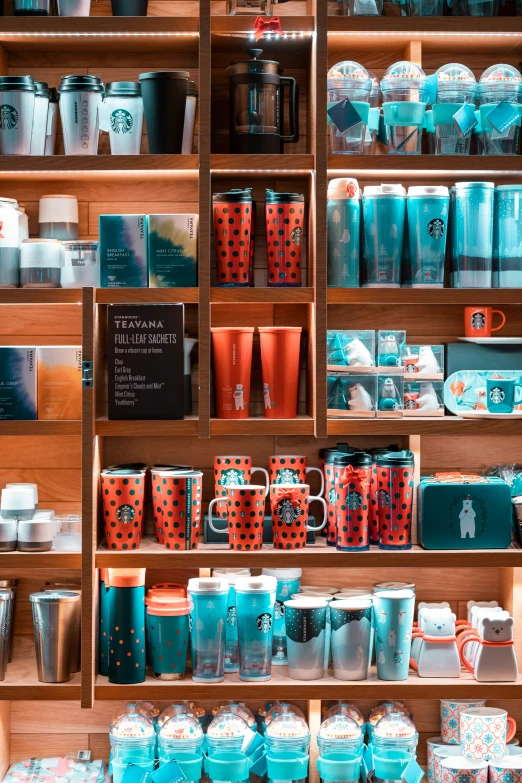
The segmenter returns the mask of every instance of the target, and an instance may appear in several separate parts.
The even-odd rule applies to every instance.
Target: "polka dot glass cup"
[[[102,512],[103,516],[105,540],[109,549],[114,550],[129,550],[138,548],[143,534],[143,517],[146,473],[142,471],[110,469],[101,472]]]
[[[215,527],[212,515],[212,509],[218,502],[222,502],[224,498],[215,498],[210,502],[208,510],[208,520],[210,528],[216,533],[224,533],[228,529],[229,544],[230,549],[239,551],[260,550],[263,542],[263,528],[266,492],[266,487],[259,485],[244,485],[236,487],[226,487],[226,514],[228,528],[221,528]]]

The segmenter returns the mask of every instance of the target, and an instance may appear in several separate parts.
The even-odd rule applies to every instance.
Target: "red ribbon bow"
[[[293,488],[278,486],[276,484],[276,488],[272,491],[272,500],[276,506],[281,500],[288,499],[291,501],[293,508],[298,508],[304,496],[299,485],[295,485]]]
[[[276,33],[282,33],[282,29],[280,19],[279,17],[272,17],[268,19],[258,16],[255,21],[254,25],[255,35],[255,40],[258,41],[267,33],[271,32]]]
[[[352,465],[348,465],[340,473],[340,478],[344,484],[350,483],[356,479],[360,482],[361,489],[365,490],[369,488],[370,484],[370,479],[367,470],[363,468],[355,469]]]

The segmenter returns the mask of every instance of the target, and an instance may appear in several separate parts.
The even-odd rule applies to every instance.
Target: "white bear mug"
[[[463,756],[477,760],[501,759],[506,753],[506,743],[512,739],[516,732],[516,722],[504,709],[488,707],[477,707],[460,711],[460,743]]]

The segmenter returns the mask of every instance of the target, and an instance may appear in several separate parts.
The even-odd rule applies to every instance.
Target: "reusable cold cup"
[[[330,605],[331,633],[331,647],[334,675],[335,679],[350,681],[367,679],[370,656],[372,629],[372,600],[348,599],[342,600],[335,600]]]
[[[109,549],[138,549],[143,532],[145,474],[140,470],[108,469],[101,472],[102,511],[104,524],[105,539]]]
[[[50,0],[14,0],[14,15],[16,16],[20,15],[37,16],[48,16],[50,13]]]
[[[234,486],[239,486],[252,484],[252,474],[256,472],[262,472],[265,478],[265,482],[266,494],[268,494],[270,483],[268,473],[265,469],[253,466],[251,457],[234,455],[230,456],[214,456],[214,495],[217,499],[226,497],[228,488]],[[214,511],[214,515],[218,517],[226,516],[227,510],[227,502],[223,500],[219,500]]]
[[[228,596],[229,590],[227,582],[223,579],[207,578],[191,578],[188,583],[188,594],[193,603],[190,615],[190,627],[192,662],[192,679],[197,682],[221,682],[224,678],[225,644],[226,623],[228,610]]]
[[[114,569],[108,568],[111,594],[109,608],[109,659],[108,674],[109,682],[120,684],[136,684],[144,681],[146,676],[145,631],[145,568]]]
[[[277,582],[275,577],[263,575],[258,577],[244,576],[238,578],[235,585],[236,597],[239,648],[239,679],[245,681],[262,681],[271,679],[272,647],[274,612]]]
[[[96,155],[98,151],[99,131],[99,111],[103,98],[104,88],[100,78],[96,76],[86,75],[72,75],[62,77],[59,89],[60,97],[60,112],[64,141],[64,150],[66,155]]]
[[[377,455],[376,461],[377,467],[378,510],[379,520],[379,549],[410,549],[412,545],[411,536],[413,495],[414,491],[414,454],[410,451],[398,451]]]
[[[302,327],[258,327],[260,335],[261,360],[264,406],[264,417],[270,419],[292,419],[297,417],[299,382],[300,347]]]
[[[302,285],[301,268],[302,249],[304,242],[304,198],[303,194],[276,192],[267,188],[266,193],[266,223],[268,278],[268,287],[298,287]]]
[[[334,456],[335,491],[336,497],[336,529],[337,533],[336,546],[339,551],[364,551],[370,549],[369,529],[370,489],[372,466],[372,455],[362,452],[358,452],[351,454],[338,454]]]
[[[396,681],[408,679],[415,596],[411,590],[391,590],[375,593],[373,599],[373,619],[375,631],[375,643],[377,670],[377,675],[380,680]]]
[[[453,288],[490,288],[492,281],[493,229],[494,182],[458,182],[455,186],[455,217],[452,228],[456,257],[454,263]]]
[[[58,16],[77,17],[86,17],[90,16],[91,0],[57,0],[57,4]]]
[[[68,591],[55,591],[34,593],[29,596],[32,607],[35,646],[38,678],[39,682],[66,682],[71,680],[73,665],[74,642],[77,620],[77,606],[80,600],[79,593]]]
[[[307,530],[319,531],[325,526],[327,509],[324,498],[310,495],[310,486],[305,484],[276,484],[270,486],[270,495],[272,518],[273,540],[274,548],[285,549],[297,549],[305,547]],[[311,527],[308,523],[308,506],[313,501],[318,501],[323,505],[324,511],[322,524],[317,527]]]
[[[249,287],[249,272],[251,237],[253,237],[253,217],[251,188],[243,190],[234,190],[229,192],[213,194],[213,212],[216,255],[216,286]]]
[[[197,110],[198,92],[196,84],[193,80],[189,80],[187,90],[187,95],[185,116],[182,146],[182,154],[192,154],[193,148],[195,123]]]
[[[250,387],[252,353],[254,327],[211,327],[212,340],[215,396],[216,400],[216,417],[224,419],[244,419],[249,417]]]
[[[227,506],[224,516],[227,527],[219,528],[214,525],[212,517],[212,510],[215,505],[221,502],[217,497],[211,500],[208,509],[208,520],[210,528],[216,533],[225,533],[228,527],[229,548],[233,550],[241,550],[246,551],[261,550],[263,541],[263,525],[265,506],[266,490],[265,486],[256,485],[229,486],[226,491],[226,500]]]
[[[189,617],[191,602],[180,596],[168,596],[154,595],[145,598],[146,610],[146,628],[148,659],[154,676],[161,680],[172,680],[183,679],[185,675],[188,650],[189,632]]]
[[[521,217],[522,193],[522,185],[503,185],[497,187],[495,191],[496,204],[494,234],[496,238],[496,246],[498,262],[498,288],[522,288],[522,221]]]
[[[380,719],[372,732],[372,740],[374,760],[374,774],[376,780],[401,780],[403,772],[410,761],[415,757],[419,736],[417,731],[411,719],[403,714],[393,712]]]
[[[180,713],[174,715],[163,723],[158,733],[158,758],[160,767],[169,762],[178,760],[178,754],[188,753],[201,755],[205,740],[205,736],[197,718],[185,713]]]
[[[521,115],[519,106],[522,102],[522,74],[513,66],[505,64],[498,64],[490,67],[481,75],[479,82],[479,101],[481,121],[486,155],[515,155],[517,152],[521,121]],[[501,132],[492,125],[488,118],[488,114],[501,102],[506,102],[512,105],[515,115],[518,111],[518,116],[507,129]],[[489,3],[481,3],[477,5],[486,5]]]
[[[31,155],[44,155],[45,151],[48,113],[49,103],[51,92],[46,82],[35,81],[36,90],[31,141]]]
[[[326,618],[328,606],[327,601],[323,598],[302,596],[285,602],[285,619],[287,639],[288,672],[291,679],[306,680],[322,679],[324,672],[325,645],[326,639]]]
[[[36,86],[31,76],[1,76],[0,81],[0,155],[29,155],[31,151],[31,144],[36,95]]]
[[[351,717],[343,711],[331,714],[323,719],[317,735],[317,742],[319,750],[318,768],[321,774],[321,780],[336,780],[359,781],[362,756],[364,745],[364,722],[362,727]],[[335,771],[342,771],[347,774],[336,777]],[[341,762],[335,770],[334,764],[336,760]]]
[[[356,62],[350,61],[336,63],[329,71],[327,76],[328,106],[329,110],[348,100],[360,117],[360,121],[345,130],[342,130],[328,113],[328,124],[330,143],[330,151],[334,154],[362,154],[369,114],[370,103],[371,79],[369,74],[363,66]]]
[[[120,783],[129,764],[134,764],[145,771],[152,773],[155,767],[156,731],[152,722],[147,716],[132,712],[123,715],[111,726],[109,734],[111,750],[111,759],[113,783]]]
[[[207,741],[207,752],[209,757],[223,752],[232,751],[232,752],[241,751],[245,737],[249,732],[249,727],[245,719],[235,712],[220,709],[208,727],[206,739]]]
[[[383,185],[365,186],[363,193],[363,256],[361,266],[362,286],[378,288],[400,287],[406,207],[406,189],[401,185]]]
[[[272,655],[272,665],[287,665],[287,650],[285,616],[285,601],[290,599],[292,595],[299,592],[302,572],[301,568],[273,569],[263,568],[262,574],[275,577],[277,581],[276,596],[274,611],[274,617]]]
[[[202,495],[202,472],[194,471],[158,470],[156,474],[159,488],[159,501],[162,512],[162,525],[164,546],[168,549],[185,550],[192,550],[197,549],[199,541]],[[161,534],[157,531],[156,535],[161,541]]]
[[[237,613],[235,585],[238,578],[244,576],[250,576],[250,569],[230,568],[225,569],[213,569],[212,573],[215,578],[225,579],[229,585],[226,630],[225,653],[225,673],[235,672],[239,671],[239,657],[238,636]]]
[[[447,187],[431,185],[427,186],[413,186],[408,189],[407,207],[408,225],[408,236],[406,240],[409,244],[412,288],[421,288],[443,287],[444,279],[444,268],[446,249],[447,229],[449,221],[449,192]]]
[[[108,130],[110,142],[111,154],[116,155],[139,155],[141,151],[144,112],[143,107],[142,91],[140,82],[122,82],[109,82],[105,89],[105,99],[101,109],[105,122],[104,130]]]
[[[465,136],[461,135],[453,118],[456,113],[465,104],[470,104],[474,109],[477,99],[478,87],[474,74],[467,66],[456,63],[450,63],[438,69],[436,73],[437,79],[437,95],[436,102],[433,106],[433,119],[435,131],[435,154],[464,155],[469,154],[472,134],[472,128]]]
[[[112,16],[147,16],[148,0],[111,0],[112,10]]]
[[[388,152],[392,154],[420,154],[421,149],[422,133],[428,97],[427,80],[425,73],[417,64],[407,61],[400,61],[395,63],[387,69],[381,82],[381,88],[383,99],[383,110],[387,141]]]
[[[142,88],[142,93],[150,154],[181,154],[182,146],[187,93],[189,75],[188,71],[164,71],[139,74],[139,78]]]
[[[350,178],[338,178],[330,181],[328,187],[327,218],[327,230],[328,286],[345,288],[352,287],[359,287],[360,229],[360,202],[361,196],[357,180]]]

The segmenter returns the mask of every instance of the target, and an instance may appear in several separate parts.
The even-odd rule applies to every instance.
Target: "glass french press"
[[[227,0],[227,15],[246,14],[251,14],[273,16],[273,6],[282,3],[288,2],[288,0]]]

